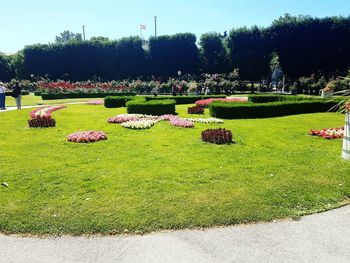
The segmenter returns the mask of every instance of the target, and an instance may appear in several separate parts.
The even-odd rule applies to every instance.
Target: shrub
[[[126,102],[132,99],[132,97],[128,96],[106,96],[104,100],[104,106],[107,108],[111,108],[124,107],[126,106]]]
[[[42,94],[43,93],[39,91],[35,91],[34,94],[34,96],[41,96]]]
[[[12,96],[13,92],[12,94],[12,91],[7,91],[9,92],[5,92],[5,96]],[[22,96],[27,95],[29,95],[29,92],[27,91],[22,91],[21,94]]]
[[[154,100],[148,101],[140,99],[136,100],[132,100],[126,103],[127,111],[130,115],[130,113],[144,114],[153,115],[174,114],[175,112],[175,100]]]
[[[309,100],[312,100],[312,98],[308,98],[299,96],[287,95],[250,95],[248,98],[249,101],[255,103],[266,103],[270,102],[287,101]]]
[[[133,96],[136,94],[134,93],[42,93],[41,95],[43,100],[65,99],[72,98],[103,98],[109,96]]]
[[[218,144],[230,144],[232,141],[232,131],[220,128],[219,128],[217,129],[208,129],[202,132],[201,137],[202,137],[202,141]]]
[[[200,106],[196,106],[198,105],[191,107],[188,108],[188,114],[204,114],[204,108]]]
[[[281,102],[259,103],[247,103],[243,104],[214,102],[209,107],[210,115],[214,117],[226,119],[254,118],[263,118],[283,116],[297,114],[321,112],[325,112],[336,106],[339,101],[333,100],[334,101],[318,100],[311,100],[309,101],[287,101]]]
[[[54,127],[56,126],[56,120],[49,116],[38,116],[32,119],[28,120],[29,127],[34,128]]]

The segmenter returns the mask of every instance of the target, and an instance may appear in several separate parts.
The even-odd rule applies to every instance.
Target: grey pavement
[[[350,205],[327,212],[304,217],[298,221],[286,220],[277,222],[265,223],[199,230],[168,231],[148,234],[143,236],[107,236],[73,237],[69,236],[40,238],[30,237],[8,236],[0,235],[0,262],[33,262],[37,263],[60,262],[161,262],[270,262],[320,262],[335,263],[350,262]]]

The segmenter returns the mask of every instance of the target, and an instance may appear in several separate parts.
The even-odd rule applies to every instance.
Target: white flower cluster
[[[130,121],[122,123],[121,124],[122,127],[132,129],[146,129],[150,128],[158,122],[160,120],[146,119],[140,119],[142,120]]]
[[[212,123],[223,123],[225,122],[221,119],[215,118],[182,118],[182,119],[193,122],[199,123],[203,123],[207,124]]]

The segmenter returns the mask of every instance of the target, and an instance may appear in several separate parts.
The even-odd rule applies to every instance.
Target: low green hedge
[[[313,100],[313,98],[310,98],[292,95],[280,95],[268,94],[265,94],[261,95],[250,95],[248,96],[248,100],[254,103],[266,103],[270,102],[287,101],[294,101],[309,100]]]
[[[226,119],[258,118],[265,118],[283,116],[297,114],[311,113],[320,112],[325,112],[329,110],[333,107],[338,104],[339,101],[333,100],[334,101],[322,100],[307,100],[303,101],[287,101],[281,102],[259,103],[233,103],[213,102],[209,107],[210,115],[214,117]]]
[[[126,106],[126,102],[131,100],[137,97],[135,96],[108,96],[104,98],[104,106],[107,108],[113,108],[124,107]]]
[[[194,96],[187,96],[183,95],[185,96],[155,96],[157,97],[151,96],[146,97],[147,102],[148,101],[155,100],[168,100],[170,99],[175,100],[176,104],[192,104],[199,100],[210,98],[224,98],[227,96],[225,95],[212,95]]]
[[[126,103],[127,111],[129,113],[144,114],[153,115],[174,114],[175,114],[175,107],[176,103],[175,100],[153,100],[147,101],[144,99],[137,99],[135,100],[131,100]]]
[[[34,94],[34,96],[41,96],[42,94],[43,93],[39,91],[35,91]]]
[[[65,99],[74,98],[103,98],[109,96],[133,96],[137,94],[133,93],[42,93],[41,95],[43,100]]]

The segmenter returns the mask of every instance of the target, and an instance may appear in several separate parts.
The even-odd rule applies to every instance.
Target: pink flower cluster
[[[118,115],[113,117],[112,117],[108,119],[108,122],[111,123],[122,123],[130,121],[135,121],[140,120],[140,117],[136,116]]]
[[[206,108],[207,107],[213,102],[215,101],[226,102],[248,102],[248,97],[229,97],[227,98],[212,98],[200,100],[195,102],[196,105],[199,106]]]
[[[102,100],[90,100],[92,101],[87,101],[86,104],[91,105],[103,105],[104,103],[104,101]]]
[[[327,139],[334,139],[343,138],[344,136],[344,127],[339,127],[341,128],[325,128],[321,130],[310,130],[310,135],[317,136]]]
[[[104,132],[100,131],[84,131],[82,132],[76,132],[67,136],[67,140],[72,142],[83,143],[95,142],[101,140],[106,140],[107,138],[106,134]]]
[[[194,127],[194,123],[190,121],[184,120],[176,117],[171,119],[170,120],[170,124],[174,126],[182,127],[187,128],[192,128]]]
[[[34,110],[30,112],[29,116],[32,118],[36,118],[37,116],[44,117],[51,117],[51,114],[52,112],[66,107],[67,106],[53,106],[49,107],[42,107]]]

